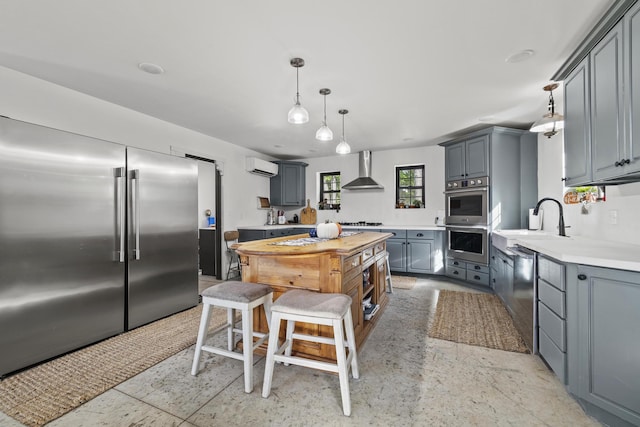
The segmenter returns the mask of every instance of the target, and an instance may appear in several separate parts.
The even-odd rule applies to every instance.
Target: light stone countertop
[[[540,232],[527,232],[523,230],[524,234],[518,235],[517,230],[496,230],[494,234],[502,235],[509,239],[510,244],[516,244],[556,259],[563,262],[634,271],[640,272],[640,245],[600,240],[577,236],[564,237]]]
[[[435,225],[393,225],[371,226],[360,226],[356,225],[350,226],[345,225],[341,227],[345,229],[360,229],[383,230],[401,229],[410,230],[430,230],[445,231],[445,226],[439,226]],[[290,224],[278,225],[270,225],[248,226],[238,226],[238,229],[251,230],[269,230],[289,228],[315,228],[316,224],[311,224],[289,223]]]

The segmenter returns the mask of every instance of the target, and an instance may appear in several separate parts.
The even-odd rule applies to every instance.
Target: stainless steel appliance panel
[[[519,331],[530,350],[533,352],[537,352],[537,338],[535,332],[535,325],[537,325],[537,314],[535,307],[537,298],[535,286],[537,273],[536,268],[536,260],[535,253],[525,248],[508,248],[514,255],[514,268],[513,289],[508,302],[509,307],[511,310],[515,327]]]
[[[127,328],[131,329],[196,305],[198,301],[197,171],[197,163],[193,160],[128,147],[127,151],[128,197],[129,201],[128,216],[128,255]]]
[[[121,217],[124,212],[119,202],[124,201],[125,179],[117,176],[125,167],[125,148],[120,145],[5,118],[0,118],[0,346],[0,376],[124,331],[124,258],[120,263]]]
[[[476,179],[447,182],[447,188],[445,192],[445,225],[461,225],[466,226],[477,225],[486,226],[489,221],[489,194],[488,177],[483,177]]]
[[[480,227],[453,227],[447,226],[447,257],[483,264],[488,264],[489,251],[488,236],[488,232],[486,228]]]

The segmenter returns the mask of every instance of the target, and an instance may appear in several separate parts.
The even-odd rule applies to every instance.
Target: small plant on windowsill
[[[422,204],[420,200],[414,200],[413,205],[412,207],[416,208],[420,208]]]

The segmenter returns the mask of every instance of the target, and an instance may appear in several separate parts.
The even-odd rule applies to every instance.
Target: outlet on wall
[[[616,210],[610,210],[608,211],[609,217],[609,223],[613,225],[617,225],[618,221],[618,211]]]

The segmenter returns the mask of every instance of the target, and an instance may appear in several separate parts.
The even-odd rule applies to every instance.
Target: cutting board
[[[301,210],[301,224],[315,224],[317,220],[317,214],[316,209],[311,207],[310,204],[310,199],[307,199],[307,206]]]

